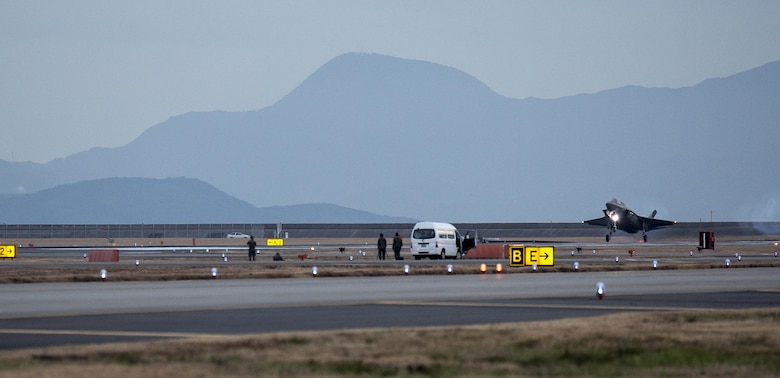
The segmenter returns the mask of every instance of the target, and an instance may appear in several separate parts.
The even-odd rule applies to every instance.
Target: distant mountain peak
[[[346,53],[332,59],[323,65],[277,104],[282,105],[288,103],[303,104],[332,101],[336,99],[345,100],[353,106],[368,100],[376,101],[385,98],[408,98],[412,100],[419,98],[465,96],[470,98],[491,97],[498,98],[502,97],[473,76],[454,68],[430,62],[400,58],[385,55],[369,53]]]

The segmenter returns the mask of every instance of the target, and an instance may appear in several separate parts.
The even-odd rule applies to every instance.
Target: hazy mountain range
[[[43,164],[0,161],[2,207],[49,203],[56,207],[58,191],[38,192],[65,184],[115,177],[157,178],[182,177],[197,179],[178,185],[176,196],[196,203],[208,202],[204,193],[187,195],[207,183],[232,200],[245,201],[223,216],[220,209],[204,207],[216,219],[244,219],[240,208],[297,204],[324,203],[398,217],[458,222],[577,221],[598,217],[605,201],[617,196],[641,214],[658,208],[658,217],[694,222],[713,214],[717,221],[780,221],[780,160],[777,153],[780,130],[780,61],[728,77],[709,79],[695,86],[677,89],[626,87],[551,100],[512,99],[501,96],[470,75],[456,69],[432,63],[371,54],[350,53],[332,59],[274,105],[256,111],[190,113],[177,116],[150,128],[129,144],[116,148],[95,148]],[[109,205],[115,214],[132,214],[131,209],[144,209],[148,223],[193,221],[171,217],[172,201],[157,201],[153,192],[126,192],[120,202],[96,204],[98,180],[81,184],[84,195],[68,199],[90,219],[101,219]],[[79,223],[60,218],[24,218],[34,223]],[[20,215],[5,210],[0,221],[21,224]],[[212,218],[191,213],[188,219]],[[312,222],[303,214],[298,222]]]
[[[147,178],[108,178],[63,185],[26,195],[0,195],[0,213],[14,219],[14,223],[23,224],[83,224],[202,223],[379,223],[407,223],[415,221],[409,218],[383,216],[329,204],[307,204],[259,208],[222,192],[203,181],[187,178],[152,179]]]

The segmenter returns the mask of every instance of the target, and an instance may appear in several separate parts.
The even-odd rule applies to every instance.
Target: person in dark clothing
[[[394,252],[394,256],[396,260],[402,260],[402,258],[400,254],[403,244],[402,237],[397,231],[394,238],[393,237],[393,242],[392,247]]]
[[[386,258],[386,248],[387,242],[382,232],[380,235],[377,243],[378,255],[378,259],[381,260],[385,260]]]
[[[253,236],[250,236],[250,240],[247,242],[248,248],[248,253],[249,261],[256,261],[256,246],[257,244]]]

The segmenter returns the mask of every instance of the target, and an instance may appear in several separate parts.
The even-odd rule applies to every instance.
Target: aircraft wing
[[[583,221],[583,223],[591,225],[598,226],[608,227],[611,225],[610,220],[608,217],[604,216],[604,217]]]
[[[649,230],[657,229],[673,225],[677,223],[676,221],[672,221],[645,217],[638,216],[639,220],[646,226],[646,231],[651,231]]]

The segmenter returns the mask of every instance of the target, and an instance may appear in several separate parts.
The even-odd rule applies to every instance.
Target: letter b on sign
[[[510,266],[524,266],[524,247],[521,245],[510,245],[509,248],[509,252]]]

